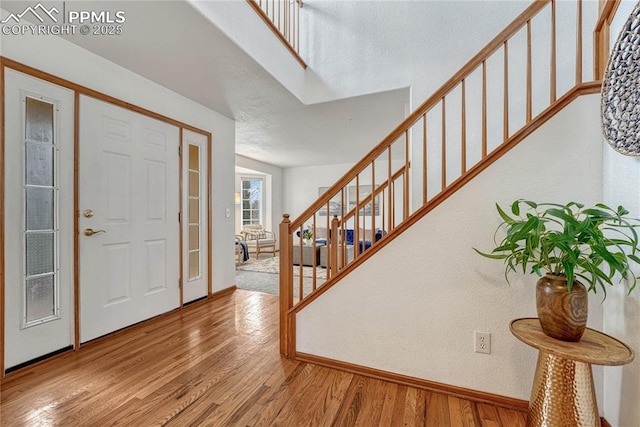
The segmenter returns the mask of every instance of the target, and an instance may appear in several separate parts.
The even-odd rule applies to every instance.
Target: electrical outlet
[[[475,344],[474,348],[476,353],[480,353],[491,354],[491,334],[488,332],[484,332],[474,331],[475,340]]]

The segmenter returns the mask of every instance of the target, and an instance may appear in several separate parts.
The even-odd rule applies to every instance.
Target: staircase
[[[568,22],[558,16],[556,0],[536,1],[411,114],[381,142],[297,218],[291,219],[285,214],[280,229],[280,350],[286,357],[296,357],[296,314],[387,245],[581,95],[599,93],[607,52],[609,15],[615,11],[615,2],[606,2],[596,22],[584,23],[582,0],[575,2],[575,13]],[[558,32],[566,27],[574,29],[575,48],[558,53]],[[583,28],[594,28],[594,47],[583,42]],[[593,72],[584,68],[584,60],[591,51],[595,52]],[[572,76],[567,85],[566,76]]]

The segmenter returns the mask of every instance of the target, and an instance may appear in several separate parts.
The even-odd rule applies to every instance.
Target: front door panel
[[[179,128],[92,98],[83,96],[80,103],[80,220],[80,336],[84,342],[179,307],[179,224],[178,219],[179,201]]]

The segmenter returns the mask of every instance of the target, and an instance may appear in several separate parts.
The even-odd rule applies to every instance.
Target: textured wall
[[[604,416],[613,426],[626,427],[637,426],[640,421],[640,407],[637,403],[637,397],[640,393],[640,361],[636,359],[640,353],[640,287],[630,297],[622,286],[611,290],[604,305],[604,331],[628,344],[635,350],[636,358],[632,363],[623,367],[604,367]],[[640,159],[621,155],[605,144],[603,159],[604,185],[604,201],[612,206],[624,205],[634,217],[640,217],[640,194],[638,184],[640,180]],[[615,43],[619,32],[636,3],[635,1],[623,1],[618,10],[612,25],[611,45]]]
[[[599,135],[598,96],[591,95],[580,98],[406,232],[311,305],[302,310],[297,317],[298,351],[421,378],[528,400],[536,359],[536,351],[515,339],[508,330],[509,321],[515,318],[535,315],[535,277],[513,275],[510,287],[504,281],[500,262],[480,258],[471,247],[490,248],[495,227],[500,222],[493,203],[508,203],[518,198],[562,202],[575,200],[590,204],[602,200],[602,148]],[[473,330],[492,332],[493,353],[489,355],[473,353]],[[602,314],[599,296],[591,296],[589,326],[598,329],[602,328]],[[602,394],[601,370],[595,369],[597,396]]]
[[[305,209],[318,199],[318,188],[331,186],[349,170],[354,165],[342,163],[344,164],[317,166],[288,168],[284,170],[284,212],[289,213],[292,219],[298,216]]]

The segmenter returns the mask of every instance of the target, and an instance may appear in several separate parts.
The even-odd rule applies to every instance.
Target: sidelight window
[[[23,326],[28,327],[58,318],[59,313],[58,294],[58,235],[57,220],[58,212],[57,199],[58,195],[56,169],[57,148],[56,143],[56,120],[55,105],[44,100],[26,96],[24,100],[25,109],[24,160],[24,217],[23,236],[24,271],[23,294]]]
[[[202,202],[201,185],[201,159],[200,146],[193,144],[189,144],[188,155],[188,249],[188,276],[189,280],[196,279],[201,277],[201,231],[202,223],[201,206]]]

